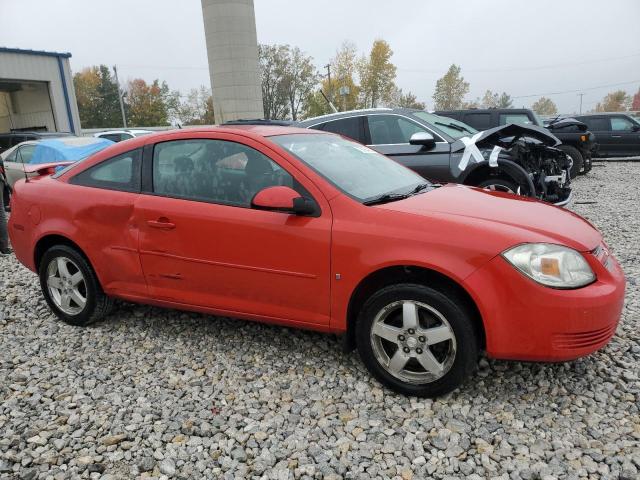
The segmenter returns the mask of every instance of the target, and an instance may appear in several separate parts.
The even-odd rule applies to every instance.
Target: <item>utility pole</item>
[[[329,90],[328,88],[329,100],[331,101],[333,96],[331,80],[331,68],[330,64],[328,64],[324,66],[327,70],[328,84]]]
[[[123,100],[123,92],[121,92],[118,77],[117,68],[115,64],[113,67],[116,82],[118,90],[118,95],[121,113],[122,116],[123,128],[127,128],[126,118]]]
[[[582,113],[583,97],[586,94],[582,93],[579,93],[578,95],[580,98],[580,106],[579,111],[580,115]]]

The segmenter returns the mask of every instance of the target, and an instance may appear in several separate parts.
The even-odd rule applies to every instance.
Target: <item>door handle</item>
[[[153,228],[170,230],[175,228],[175,224],[170,222],[166,218],[162,217],[156,221],[152,220],[147,221],[148,226]]]
[[[620,135],[611,135],[611,138],[622,138],[622,136]]]

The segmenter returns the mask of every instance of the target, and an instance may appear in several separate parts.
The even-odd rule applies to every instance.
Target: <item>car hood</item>
[[[426,217],[437,216],[447,218],[462,225],[475,225],[482,224],[482,230],[503,240],[501,248],[527,242],[545,242],[562,244],[583,252],[591,251],[601,243],[602,237],[598,230],[585,219],[574,213],[534,199],[454,184],[448,184],[437,189],[402,200],[379,205],[378,208]]]
[[[545,128],[532,125],[512,124],[508,124],[486,130],[480,133],[475,143],[478,147],[487,147],[497,145],[504,147],[508,147],[522,137],[532,138],[542,143],[547,146],[558,146],[561,142]],[[462,150],[466,147],[465,143],[459,139],[453,143],[451,149],[453,153]]]
[[[581,132],[585,132],[588,130],[588,126],[584,123],[576,119],[572,118],[564,118],[550,122],[546,128],[553,130],[560,129],[568,127],[573,126],[577,127]]]

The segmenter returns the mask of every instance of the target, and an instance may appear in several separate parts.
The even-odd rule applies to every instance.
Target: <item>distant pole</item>
[[[580,98],[580,104],[579,111],[580,115],[582,113],[583,97],[586,94],[582,93],[579,93],[578,95]]]
[[[123,95],[120,89],[119,79],[118,78],[117,68],[114,64],[113,68],[116,82],[118,89],[118,95],[121,113],[122,116],[123,128],[127,128],[126,118],[123,100]]]
[[[327,70],[328,84],[329,89],[328,90],[329,96],[329,100],[332,101],[332,97],[333,97],[332,93],[331,74],[330,64],[328,64],[324,66]]]

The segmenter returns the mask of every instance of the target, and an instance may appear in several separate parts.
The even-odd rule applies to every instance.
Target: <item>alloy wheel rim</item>
[[[86,281],[79,267],[70,259],[66,257],[57,257],[51,260],[47,268],[47,280],[46,280],[48,291],[53,302],[61,311],[68,315],[77,315],[83,311],[87,302],[87,294]]]
[[[456,339],[452,327],[441,312],[429,305],[418,301],[404,300],[391,303],[380,310],[373,322],[370,335],[370,339],[375,358],[386,371],[399,380],[414,384],[424,384],[431,383],[443,377],[452,368],[456,355]]]

